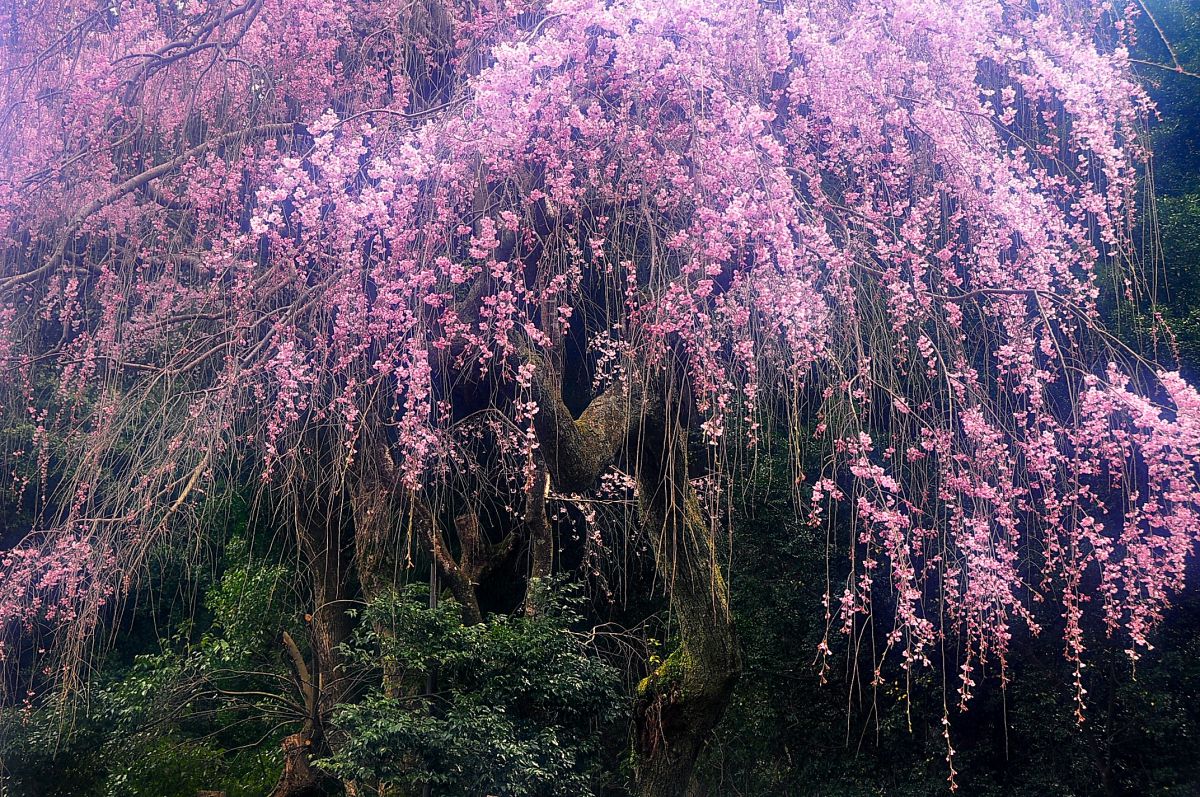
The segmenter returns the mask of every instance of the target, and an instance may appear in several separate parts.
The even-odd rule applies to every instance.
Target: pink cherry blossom
[[[965,703],[985,663],[1004,663],[1017,630],[1038,631],[1034,603],[1058,606],[1067,658],[1079,666],[1085,653],[1084,612],[1097,612],[1136,652],[1146,649],[1200,539],[1200,396],[1177,376],[1134,358],[1100,326],[1100,284],[1129,271],[1145,100],[1101,2],[873,1],[557,0],[445,5],[445,27],[413,24],[395,4],[361,0],[267,0],[93,5],[32,0],[20,4],[3,39],[0,87],[0,346],[7,420],[33,423],[34,488],[61,492],[41,498],[48,528],[5,554],[0,582],[0,626],[97,621],[94,607],[143,564],[148,540],[183,522],[181,509],[237,463],[251,463],[268,483],[311,454],[312,434],[334,434],[345,473],[365,456],[386,460],[403,489],[419,490],[462,469],[464,439],[491,430],[512,483],[534,490],[534,362],[552,362],[572,335],[590,359],[584,381],[601,391],[676,374],[687,386],[695,433],[711,450],[716,475],[771,434],[785,441],[800,475],[813,445],[825,464],[796,510],[809,523],[852,524],[853,573],[825,597],[830,632],[852,634],[890,593],[888,654],[905,667],[924,666],[949,638],[961,639],[960,688]]]

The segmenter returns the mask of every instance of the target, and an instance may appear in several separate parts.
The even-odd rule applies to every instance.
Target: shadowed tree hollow
[[[1147,347],[1104,330],[1102,302],[1152,306],[1134,237],[1146,99],[1131,77],[1121,18],[1104,2],[577,0],[469,2],[354,0],[10,1],[0,23],[0,389],[10,440],[11,487],[33,522],[6,545],[0,576],[0,653],[13,665],[43,655],[63,690],[82,689],[100,634],[143,580],[155,545],[198,545],[206,531],[197,508],[216,491],[253,488],[299,558],[309,638],[280,637],[302,713],[287,739],[278,797],[325,789],[320,760],[353,746],[332,718],[364,693],[345,644],[370,625],[385,642],[394,629],[359,609],[416,580],[452,596],[468,629],[495,615],[537,618],[540,589],[562,578],[588,581],[585,561],[640,558],[638,588],[663,599],[664,658],[643,671],[630,732],[633,780],[646,797],[688,794],[696,758],[724,711],[742,664],[729,606],[728,529],[745,464],[761,454],[788,457],[798,521],[827,529],[850,574],[824,591],[825,642],[883,627],[875,674],[950,661],[952,703],[966,707],[980,672],[1004,669],[1013,633],[1040,631],[1034,606],[1052,604],[1083,712],[1084,613],[1096,613],[1136,656],[1182,580],[1200,532],[1200,396]],[[438,682],[415,683],[384,662],[381,688],[390,700],[418,697]],[[344,776],[351,794],[381,784]]]

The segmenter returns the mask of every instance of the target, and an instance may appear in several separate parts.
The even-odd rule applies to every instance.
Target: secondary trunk
[[[653,544],[657,569],[669,588],[671,618],[678,632],[678,647],[639,685],[637,708],[637,777],[643,797],[677,797],[694,793],[692,778],[697,757],[723,715],[742,666],[729,603],[728,588],[718,560],[713,524],[705,516],[688,479],[686,449],[681,430],[669,430],[667,422],[647,417],[639,452],[638,474],[644,526]]]

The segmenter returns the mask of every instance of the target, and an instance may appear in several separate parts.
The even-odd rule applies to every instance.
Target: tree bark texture
[[[540,408],[534,424],[555,486],[573,492],[590,486],[623,449],[633,461],[640,495],[642,521],[653,548],[656,568],[667,588],[671,618],[678,631],[678,646],[663,664],[641,683],[637,708],[636,769],[640,793],[645,797],[678,797],[688,794],[697,757],[724,713],[741,670],[741,659],[729,604],[729,592],[717,554],[714,530],[688,480],[687,431],[671,405],[680,403],[659,390],[646,389],[636,381],[598,396],[576,420],[564,404],[552,370],[544,367],[533,391]]]
[[[679,797],[693,793],[693,772],[697,758],[724,713],[741,670],[741,658],[729,604],[729,593],[718,556],[713,523],[702,511],[699,499],[689,482],[686,435],[671,419],[665,403],[642,419],[636,465],[644,528],[652,543],[657,571],[668,587],[671,620],[677,629],[678,646],[639,686],[636,712],[638,765],[636,772],[643,797]]]

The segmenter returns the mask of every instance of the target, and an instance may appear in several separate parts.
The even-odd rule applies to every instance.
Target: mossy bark
[[[576,420],[562,401],[560,380],[552,367],[533,357],[538,369],[532,393],[539,409],[534,421],[542,453],[555,486],[561,491],[581,491],[596,483],[604,469],[623,451],[632,462],[641,498],[641,518],[654,550],[656,568],[667,588],[672,619],[680,647],[639,689],[635,762],[640,793],[646,797],[673,797],[689,793],[696,759],[723,715],[742,666],[729,603],[728,589],[717,553],[714,528],[703,512],[689,480],[687,453],[687,422],[679,417],[680,397],[667,395],[660,385],[648,385],[636,378],[593,399]]]
[[[678,648],[639,685],[636,713],[635,763],[640,793],[644,797],[677,797],[694,794],[693,771],[698,756],[725,711],[741,669],[741,658],[729,605],[728,587],[720,568],[713,526],[700,509],[699,502],[687,479],[687,464],[683,445],[643,446],[639,480],[645,529],[653,544],[657,569],[668,585],[671,619],[677,630]]]

